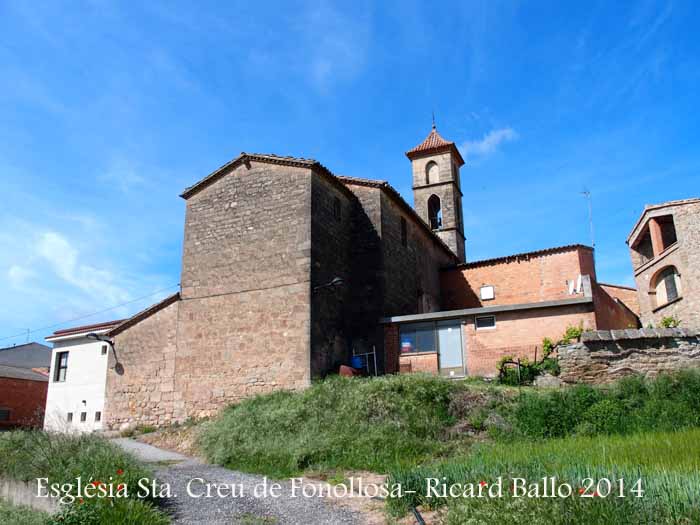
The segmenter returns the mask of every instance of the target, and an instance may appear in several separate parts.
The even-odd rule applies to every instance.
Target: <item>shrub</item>
[[[660,323],[660,327],[663,328],[675,328],[680,326],[681,322],[681,321],[674,316],[666,316],[661,319]]]

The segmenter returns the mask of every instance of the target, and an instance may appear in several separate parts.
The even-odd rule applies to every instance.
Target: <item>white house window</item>
[[[495,316],[480,316],[475,318],[475,325],[477,330],[495,329],[496,325],[496,320]]]
[[[87,418],[87,413],[85,412],[81,412],[80,416],[80,420],[81,422],[85,422]]]
[[[95,414],[95,422],[100,422],[101,420],[101,413],[100,411],[96,411]]]
[[[58,352],[56,355],[55,367],[54,378],[54,382],[65,382],[67,369],[68,352]]]
[[[495,291],[494,286],[490,285],[485,285],[480,288],[480,296],[482,300],[493,300],[495,297]]]
[[[66,419],[68,423],[71,423],[73,420],[73,413],[68,411]]]
[[[101,348],[101,355],[106,355],[107,353],[107,349],[108,349],[107,345],[102,345]]]

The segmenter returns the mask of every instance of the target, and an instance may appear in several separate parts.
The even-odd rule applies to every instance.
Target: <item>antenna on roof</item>
[[[591,193],[588,189],[584,187],[583,192],[579,192],[587,199],[588,203],[588,208],[589,222],[591,242],[591,246],[595,249],[594,225],[593,221],[592,208],[592,202]]]
[[[432,129],[434,130],[436,129],[435,116],[434,109],[432,112]]]

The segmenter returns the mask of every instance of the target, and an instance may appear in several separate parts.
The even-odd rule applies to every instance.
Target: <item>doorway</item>
[[[457,320],[437,322],[437,328],[440,375],[448,377],[464,377],[466,374],[464,363],[464,348],[461,321]]]

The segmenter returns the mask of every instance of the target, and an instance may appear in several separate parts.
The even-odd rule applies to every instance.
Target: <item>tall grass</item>
[[[319,470],[336,469],[364,469],[381,472],[400,465],[412,465],[440,454],[445,450],[444,432],[454,419],[448,411],[451,393],[459,386],[443,379],[426,376],[388,376],[380,378],[368,379],[335,377],[315,384],[301,393],[279,392],[250,399],[228,408],[215,420],[206,424],[200,437],[200,446],[209,460],[235,469],[282,477],[295,475],[307,469]]]
[[[432,508],[449,506],[448,523],[562,523],[700,523],[700,429],[693,429],[680,432],[598,437],[594,438],[581,436],[535,442],[486,444],[475,447],[469,457],[393,472],[389,483],[399,483],[407,490],[416,490],[415,494],[389,500],[389,510],[400,516],[412,506],[422,505]],[[535,482],[543,477],[556,476],[560,482],[569,482],[577,491],[585,478],[625,479],[627,488],[633,488],[636,481],[641,478],[645,496],[639,499],[629,492],[625,498],[612,497],[580,498],[577,493],[567,499],[515,498],[508,493],[501,498],[427,498],[426,478],[443,478],[447,484],[485,481],[491,483],[501,476],[507,479],[518,477]],[[488,521],[497,514],[503,518],[498,521]]]
[[[155,508],[152,502],[135,498],[138,480],[142,478],[154,479],[152,473],[132,456],[103,438],[86,434],[78,435],[49,433],[38,431],[15,431],[0,434],[0,475],[22,481],[32,481],[38,478],[48,478],[48,484],[76,484],[76,478],[81,477],[83,484],[95,481],[116,485],[122,483],[130,488],[129,498],[93,498],[72,502],[62,507],[59,513],[47,519],[46,523],[51,525],[55,523],[88,525],[108,523],[114,525],[163,525],[169,522],[167,516]]]
[[[525,391],[515,404],[502,407],[502,413],[513,425],[512,431],[498,435],[507,438],[538,438],[561,437],[574,434],[592,435],[603,434],[626,434],[647,431],[670,431],[700,426],[700,373],[696,370],[687,370],[671,374],[664,374],[652,381],[636,376],[623,379],[608,387],[597,387],[581,385],[572,388],[549,391]]]

